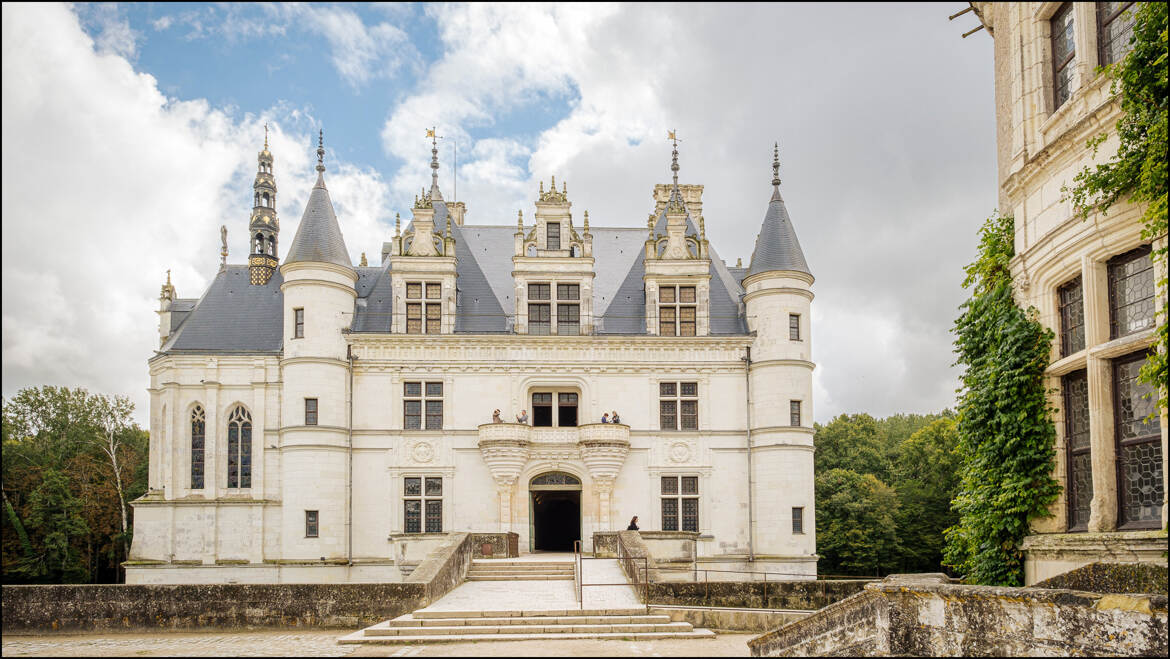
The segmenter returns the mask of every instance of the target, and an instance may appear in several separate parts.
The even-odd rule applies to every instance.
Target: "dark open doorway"
[[[581,481],[575,476],[569,473],[553,471],[539,475],[530,481],[530,551],[572,551],[574,542],[581,539]]]
[[[574,542],[580,539],[580,491],[533,491],[532,496],[532,506],[534,522],[534,537],[533,548],[537,551],[572,551]]]

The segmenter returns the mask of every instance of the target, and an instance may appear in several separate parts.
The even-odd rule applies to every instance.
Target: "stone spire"
[[[323,162],[325,151],[323,145],[323,130],[319,135],[319,141],[317,150],[318,162],[316,169],[318,173],[318,179],[311,192],[302,219],[285,260],[285,264],[297,262],[315,262],[330,263],[353,269],[331,200],[323,179],[325,169]]]
[[[254,205],[249,225],[249,240],[251,246],[249,256],[249,280],[251,285],[266,285],[279,264],[277,255],[278,245],[279,222],[275,206],[277,189],[273,171],[273,157],[268,147],[268,125],[265,124],[264,148],[258,154],[258,168],[254,183]]]
[[[430,200],[443,200],[438,183],[438,174],[439,166],[438,157],[436,128],[432,128],[427,131],[427,136],[432,138],[432,159],[430,165],[432,172],[432,184],[430,192]]]
[[[774,146],[773,173],[772,184],[773,190],[752,256],[748,272],[748,276],[767,271],[798,271],[812,275],[800,246],[791,220],[779,190],[780,180],[779,173],[778,142]]]

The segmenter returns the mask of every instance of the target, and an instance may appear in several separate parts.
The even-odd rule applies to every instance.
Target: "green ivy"
[[[964,302],[954,328],[957,365],[963,367],[957,423],[961,484],[953,505],[960,522],[947,530],[944,563],[956,569],[970,583],[989,585],[1023,585],[1023,556],[1018,545],[1029,532],[1031,518],[1048,515],[1047,507],[1060,495],[1061,487],[1053,477],[1055,433],[1044,383],[1044,371],[1048,363],[1054,332],[1037,322],[1035,309],[1023,310],[1014,302],[1009,262],[1014,252],[1013,217],[994,215],[982,226],[977,259],[965,268],[964,288],[972,289],[971,299]]]
[[[1137,6],[1130,52],[1124,59],[1105,68],[1104,73],[1112,79],[1112,93],[1119,94],[1123,114],[1115,126],[1120,143],[1117,154],[1107,163],[1084,169],[1076,176],[1071,195],[1075,211],[1085,219],[1093,211],[1104,213],[1115,203],[1127,197],[1133,203],[1147,205],[1143,215],[1143,240],[1154,242],[1153,259],[1156,273],[1161,275],[1157,282],[1158,291],[1166,291],[1167,223],[1167,116],[1168,99],[1167,76],[1167,7],[1165,3],[1145,2]],[[1167,409],[1167,355],[1170,348],[1165,309],[1156,310],[1158,320],[1156,348],[1141,370],[1140,379],[1158,391],[1158,408]],[[1088,145],[1095,153],[1107,136],[1103,134],[1090,139]]]

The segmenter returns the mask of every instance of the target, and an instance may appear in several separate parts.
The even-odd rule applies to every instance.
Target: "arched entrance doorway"
[[[546,472],[535,477],[529,482],[530,500],[530,551],[572,551],[574,542],[581,539],[581,482],[576,476],[562,472]]]

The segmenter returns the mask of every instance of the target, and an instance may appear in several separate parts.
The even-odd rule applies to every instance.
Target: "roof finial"
[[[400,233],[400,214],[396,211],[395,224],[395,237],[399,237]]]
[[[432,190],[437,189],[437,182],[439,165],[437,155],[437,141],[438,137],[436,133],[436,126],[426,130],[426,136],[432,138],[432,160],[430,166],[432,170]]]
[[[316,169],[319,173],[323,173],[325,170],[323,163],[323,159],[325,152],[323,145],[323,130],[319,130],[319,142],[317,150],[318,163]]]
[[[362,251],[359,266],[362,267],[368,267],[368,263],[366,253]]]
[[[588,210],[584,210],[584,225],[583,227],[585,232],[588,233],[589,231],[589,214]]]
[[[171,270],[167,268],[166,274],[167,272],[167,278],[166,283],[168,286],[172,285],[171,280]]]
[[[226,262],[228,254],[227,233],[226,225],[221,225],[221,262],[220,269],[221,271],[226,270]]]
[[[264,146],[264,150],[267,151],[269,146],[268,137],[269,131],[267,121],[264,124],[265,135]]]
[[[668,139],[672,141],[672,145],[673,149],[672,154],[672,162],[671,169],[673,173],[673,185],[677,190],[678,184],[678,173],[679,169],[678,160],[678,153],[677,146],[678,140],[675,129],[668,131]]]
[[[522,231],[523,227],[523,215],[522,210],[518,210],[517,228]]]
[[[778,169],[779,171],[778,146],[778,141],[774,145],[774,159],[772,164],[773,170],[773,176],[772,185],[778,188],[781,182],[779,176]]]

